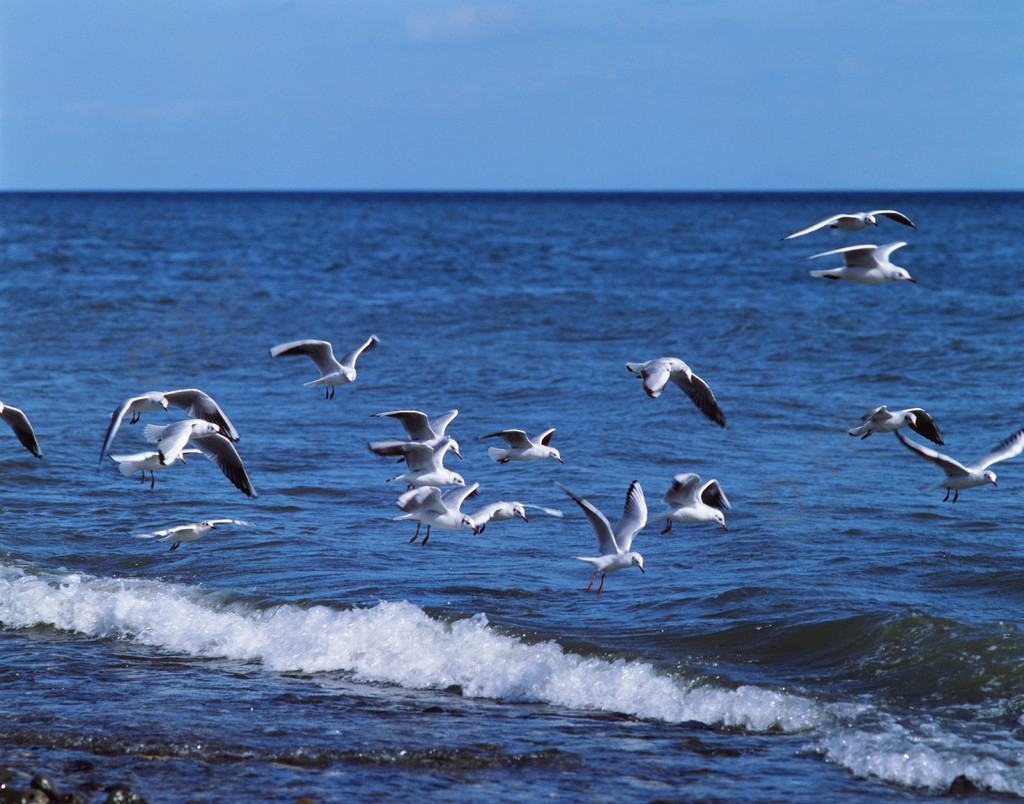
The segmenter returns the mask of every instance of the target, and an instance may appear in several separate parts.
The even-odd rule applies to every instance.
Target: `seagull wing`
[[[21,444],[38,458],[42,457],[40,448],[32,427],[27,417],[22,410],[0,403],[0,417],[9,425]]]
[[[878,264],[887,263],[892,252],[907,245],[907,243],[902,241],[899,241],[876,247],[874,257]]]
[[[442,500],[447,509],[452,512],[461,513],[461,507],[466,499],[476,493],[479,487],[479,481],[464,487],[455,487],[443,493]]]
[[[807,259],[814,259],[835,254],[842,254],[845,265],[849,267],[871,268],[878,267],[879,262],[876,258],[876,250],[879,248],[872,244],[852,246],[832,250],[813,255]]]
[[[439,488],[431,486],[424,486],[407,491],[398,498],[397,505],[401,510],[414,516],[430,513],[438,515],[446,514],[447,510],[442,500],[442,496]]]
[[[192,420],[187,419],[164,426],[150,424],[145,427],[144,434],[150,441],[160,444],[159,451],[160,463],[165,466],[169,466],[179,457],[192,435]]]
[[[722,510],[731,510],[731,506],[719,483],[716,479],[712,479],[703,484],[699,491],[699,497],[708,506]]]
[[[622,519],[616,525],[613,531],[615,541],[621,551],[626,551],[630,549],[633,537],[646,524],[648,512],[645,497],[639,481],[633,481],[628,490]]]
[[[861,422],[866,423],[870,422],[875,423],[880,423],[888,420],[891,416],[887,409],[887,405],[882,405],[865,414],[861,418]]]
[[[663,502],[672,507],[679,507],[689,504],[696,496],[700,481],[699,475],[692,473],[679,473],[673,479],[673,484],[662,498]]]
[[[433,471],[435,467],[435,452],[432,447],[416,442],[408,442],[407,446],[404,451],[407,465],[409,471],[416,474]]]
[[[798,231],[784,237],[780,240],[786,240],[805,235],[832,224],[841,216],[839,215],[834,215],[829,217]]]
[[[360,346],[346,353],[341,360],[341,364],[346,367],[355,370],[356,359],[365,351],[380,343],[379,338],[375,335],[371,335],[369,339]]]
[[[373,417],[387,417],[397,419],[412,440],[417,441],[425,441],[437,435],[425,413],[415,410],[398,410],[396,411],[389,411],[373,414]]]
[[[898,211],[892,210],[876,210],[869,213],[871,215],[876,217],[880,216],[888,218],[897,222],[916,229],[916,225],[907,217]]]
[[[326,375],[332,372],[340,370],[341,366],[334,357],[332,346],[328,341],[310,339],[306,339],[279,344],[271,348],[270,353],[273,358],[283,355],[305,355],[311,358],[322,375]]]
[[[225,476],[240,490],[250,497],[255,498],[257,494],[238,454],[232,442],[223,436],[216,434],[212,434],[195,440],[196,445],[205,456],[215,463]]]
[[[598,539],[598,548],[601,555],[614,555],[620,551],[611,526],[604,514],[588,501],[577,496],[556,481],[555,484],[566,493],[582,508]]]
[[[904,445],[922,457],[930,461],[944,471],[947,476],[955,476],[968,475],[971,471],[959,462],[943,454],[929,448],[906,439],[899,430],[895,430],[895,435]]]
[[[550,442],[555,431],[555,428],[551,428],[538,435],[536,441],[544,446],[550,446]]]
[[[910,428],[923,437],[939,445],[944,444],[941,434],[930,415],[922,409],[918,408],[914,408],[909,411],[914,414],[915,421],[909,423]]]
[[[429,427],[436,436],[443,436],[449,423],[458,415],[458,410],[454,409],[445,412],[436,417],[429,422]]]
[[[523,430],[515,429],[511,429],[492,433],[480,437],[481,439],[485,438],[498,437],[502,438],[510,447],[518,449],[527,449],[532,446],[532,443],[527,435]]]
[[[220,427],[224,435],[233,441],[239,441],[239,435],[236,429],[216,402],[206,393],[197,389],[183,389],[164,393],[169,404],[187,412],[190,417],[200,419],[215,424]]]
[[[1024,449],[1024,427],[1006,439],[986,456],[976,459],[967,465],[970,469],[982,470],[993,464],[1019,455]]]
[[[687,366],[683,364],[684,371],[673,371],[671,375],[672,380],[691,400],[705,416],[722,427],[726,427],[726,418],[719,406],[711,389],[700,377],[692,372]]]
[[[141,396],[133,397],[125,400],[113,411],[105,436],[100,456],[99,466],[102,468],[103,458],[107,453],[111,446],[125,415],[139,403],[150,398],[149,394]]]

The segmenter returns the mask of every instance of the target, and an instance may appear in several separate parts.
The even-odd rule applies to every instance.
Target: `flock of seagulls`
[[[186,456],[201,455],[213,462],[234,486],[251,498],[258,496],[235,446],[241,437],[219,405],[207,394],[195,388],[142,394],[125,400],[113,410],[100,450],[100,469],[108,456],[125,476],[138,474],[155,489],[155,471],[186,463]],[[421,544],[428,542],[431,529],[483,531],[488,523],[527,518],[527,508],[562,517],[560,510],[514,501],[496,501],[464,513],[463,504],[478,492],[479,483],[467,484],[462,475],[443,466],[448,452],[462,458],[459,443],[446,431],[459,412],[451,409],[433,418],[418,410],[393,410],[373,414],[375,418],[395,420],[405,430],[405,437],[369,441],[368,447],[373,454],[404,463],[402,472],[386,480],[407,485],[395,503],[402,513],[393,520],[417,522],[410,543],[419,540],[422,526],[427,526]],[[725,514],[732,506],[717,479],[704,480],[690,471],[677,474],[662,499],[667,509],[651,518],[640,482],[630,483],[622,516],[614,527],[595,505],[555,482],[581,508],[597,539],[598,555],[577,557],[595,568],[587,592],[601,573],[597,594],[602,591],[607,573],[635,566],[644,572],[643,556],[630,548],[637,533],[649,523],[665,521],[664,535],[674,524],[716,523],[726,530]],[[1024,452],[1024,427],[1010,436],[989,453],[966,464],[906,438],[901,431],[905,427],[941,447],[945,445],[933,417],[920,407],[892,411],[882,405],[865,414],[848,435],[864,439],[875,433],[894,433],[902,445],[943,471],[945,478],[925,491],[943,488],[955,504],[961,490],[996,483],[996,474],[988,467]],[[626,362],[626,371],[641,379],[645,394],[657,399],[671,381],[708,420],[724,428],[727,420],[710,386],[679,357],[664,357],[641,362]],[[354,383],[358,358],[381,342],[375,334],[337,360],[331,342],[304,338],[271,347],[270,357],[304,355],[311,359],[322,376],[303,385],[323,387],[327,401],[334,398],[336,386]],[[815,254],[810,259],[842,254],[844,266],[811,272],[812,276],[872,284],[901,280],[914,281],[906,270],[888,262],[891,253],[907,244],[896,242],[884,246],[854,245]],[[500,464],[551,459],[563,464],[559,450],[550,445],[556,428],[549,428],[532,439],[522,429],[507,429],[485,434],[478,439],[501,439],[506,446],[489,446],[488,456]],[[144,413],[172,408],[185,412],[187,418],[165,425],[146,423],[142,434],[157,448],[129,454],[110,453],[124,419],[135,425]],[[832,215],[782,238],[788,241],[826,228],[854,231],[877,225],[882,217],[916,229],[913,221],[894,209]],[[244,520],[211,519],[135,535],[139,538],[172,542],[171,551],[184,542],[195,541],[220,525],[252,525]],[[0,402],[0,416],[25,448],[41,459],[42,453],[31,424],[22,410]]]

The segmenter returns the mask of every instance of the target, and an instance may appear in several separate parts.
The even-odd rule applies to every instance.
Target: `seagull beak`
[[[525,514],[523,514],[521,518],[526,522],[528,522],[529,521]]]
[[[638,566],[642,573],[642,574],[646,574],[643,566],[638,564],[637,566]]]
[[[728,531],[728,529],[725,523],[721,523],[724,530]]]
[[[564,464],[564,460],[559,457],[558,457],[555,459],[559,461],[557,462]]]
[[[911,282],[916,284],[916,279],[915,279],[912,277],[907,277],[907,280]]]

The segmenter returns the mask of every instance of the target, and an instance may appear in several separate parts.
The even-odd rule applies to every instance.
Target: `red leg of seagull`
[[[155,475],[153,471],[152,470],[150,471],[151,477],[151,488],[152,490],[155,486]]]
[[[955,492],[954,497],[952,502],[954,503],[958,500],[959,490],[955,490]]]
[[[335,386],[331,385],[333,386],[330,386],[330,399],[333,399],[335,392]]]
[[[601,582],[597,591],[596,594],[600,594],[600,593],[603,588],[603,583],[606,576],[606,572],[605,574],[602,574]]]
[[[423,539],[420,546],[424,546],[427,542],[429,538],[430,528],[428,524],[426,534]]]
[[[411,539],[409,543],[413,543],[414,542],[418,539],[421,523],[418,522],[417,526],[416,531],[413,538]]]
[[[947,488],[947,491],[945,497],[943,498],[943,502],[947,501],[949,497],[951,489]]]
[[[595,580],[598,573],[598,570],[595,569],[595,571],[593,575],[590,583],[586,589],[585,591],[589,592],[591,589],[594,580]]]
[[[672,520],[668,519],[670,520],[667,520],[665,528],[661,531],[661,534],[666,534],[670,531],[672,524]]]

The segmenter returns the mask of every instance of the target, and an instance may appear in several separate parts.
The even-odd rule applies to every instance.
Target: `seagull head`
[[[636,552],[631,552],[631,564],[636,566],[640,569],[643,574],[645,574],[644,563],[642,555]]]
[[[894,280],[905,280],[916,284],[916,280],[905,269],[898,267],[894,267],[889,274],[890,278]]]
[[[873,225],[877,226],[878,224],[876,218],[870,214],[866,214],[864,218],[865,222],[869,225]]]
[[[714,520],[720,524],[724,530],[728,531],[725,521],[724,514],[720,511],[716,510],[714,513]]]
[[[564,464],[564,462],[561,458],[558,450],[554,448],[549,448],[550,450],[548,454],[549,457],[553,458],[559,462]]]
[[[988,470],[984,472],[984,478],[993,485],[997,487],[996,479],[996,475],[992,470]]]
[[[524,506],[519,502],[514,502],[512,505],[512,512],[514,517],[518,517],[528,522]]]

